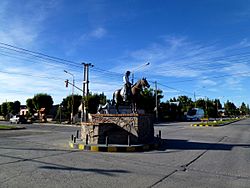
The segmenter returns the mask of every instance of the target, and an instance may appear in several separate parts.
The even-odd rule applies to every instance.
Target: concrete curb
[[[205,125],[199,124],[192,124],[189,126],[198,127],[218,127],[227,125],[233,123],[240,121],[241,119],[240,120],[236,120],[231,122],[229,122],[222,124],[213,125],[203,124]]]
[[[225,124],[212,125],[204,124],[206,125],[198,124],[192,124],[189,126],[196,127],[215,127],[224,126]]]
[[[70,124],[63,124],[49,123],[31,123],[34,125],[49,126],[58,126],[73,127],[80,127],[80,125]]]
[[[5,131],[18,130],[22,130],[27,128],[23,127],[16,127],[14,128],[4,129],[0,129],[0,131]]]
[[[87,151],[98,152],[141,152],[153,150],[158,148],[158,144],[150,144],[132,145],[131,146],[125,145],[107,145],[109,146],[103,145],[86,145],[81,143],[77,143],[69,142],[69,144],[70,148],[75,149]]]

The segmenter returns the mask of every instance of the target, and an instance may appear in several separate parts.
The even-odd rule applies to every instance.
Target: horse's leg
[[[118,114],[120,114],[119,109],[119,105],[117,100],[116,106],[115,104],[116,108],[116,110]]]
[[[134,102],[131,102],[130,107],[132,113],[134,113],[134,110],[133,105],[134,107],[133,103]]]
[[[116,110],[116,111],[119,115],[120,112],[119,111],[119,97],[117,93],[116,98],[115,104]]]
[[[138,113],[137,108],[137,103],[136,102],[134,103],[135,113]]]

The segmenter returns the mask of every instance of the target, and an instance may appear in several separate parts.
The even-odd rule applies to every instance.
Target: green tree
[[[84,100],[86,101],[86,106],[88,113],[97,113],[97,109],[99,105],[99,104],[103,104],[102,105],[106,103],[107,102],[106,97],[104,94],[105,93],[99,94],[93,94],[91,92],[87,98],[86,96]]]
[[[190,109],[194,107],[194,103],[191,98],[190,98],[186,96],[179,96],[177,99],[177,100],[180,104],[181,108],[182,113],[183,111],[183,116],[185,111],[186,112]]]
[[[206,106],[206,101],[203,99],[198,99],[196,102],[196,107],[199,108],[203,109],[205,112]]]
[[[247,114],[250,114],[250,111],[249,104],[247,104]]]
[[[34,115],[35,111],[35,107],[33,103],[33,100],[30,98],[26,100],[26,105],[28,109],[28,110],[30,116]]]
[[[196,102],[196,107],[199,108],[203,109],[205,113],[205,116],[210,117],[218,117],[218,109],[221,109],[222,107],[222,106],[219,100],[218,99],[212,100],[208,98],[204,99],[198,99]]]
[[[7,102],[3,102],[5,103],[2,103],[1,107],[1,111],[3,116],[4,116],[5,118],[8,113]]]
[[[224,105],[225,110],[226,114],[226,115],[231,116],[238,114],[237,113],[237,109],[234,103],[233,103],[228,100],[227,101]]]
[[[7,102],[7,109],[8,113],[14,114],[14,103],[12,102]]]
[[[94,94],[90,93],[89,96],[84,98],[86,102],[86,108],[89,113],[97,113],[97,109],[99,105],[100,104],[104,104],[107,102],[106,97],[104,94],[105,93],[98,94]],[[70,116],[72,109],[72,95],[70,95],[63,99],[61,106],[62,108],[60,113],[60,108],[58,109],[57,114],[57,120],[60,115],[61,112],[61,115],[62,119],[66,119],[70,120]],[[74,114],[75,116],[78,112],[78,109],[81,104],[82,100],[82,96],[80,95],[74,95]]]
[[[32,100],[35,108],[37,111],[41,109],[41,108],[45,108],[45,114],[48,114],[51,109],[53,104],[53,100],[51,96],[45,93],[38,93],[40,94],[36,94],[33,98]]]
[[[14,101],[13,106],[13,113],[15,114],[19,114],[20,113],[20,109],[21,103],[18,101]]]
[[[173,99],[168,100],[170,101],[162,102],[160,105],[159,115],[161,119],[168,120],[168,121],[181,120],[181,119],[183,115],[183,113],[181,109],[180,103]]]
[[[248,114],[248,110],[246,105],[243,101],[242,103],[239,110],[240,110],[241,114],[241,115],[245,115]]]
[[[67,119],[70,120],[70,115],[72,111],[72,95],[70,95],[63,99],[63,102],[62,100],[61,105],[62,109],[58,108],[57,115],[57,117],[59,117],[60,111],[61,109],[61,115],[63,119]],[[74,115],[78,113],[78,109],[81,104],[82,98],[82,96],[78,95],[74,95],[73,98],[74,102],[73,107],[73,111]]]
[[[141,98],[139,100],[138,104],[138,108],[144,109],[146,113],[154,113],[156,105],[156,98],[155,91],[152,89],[147,89],[147,88],[143,90],[141,94],[142,94]],[[159,109],[160,104],[160,100],[163,98],[162,91],[163,90],[157,90],[157,98],[158,102],[157,100],[158,107]]]
[[[1,106],[0,104],[0,115],[2,115],[2,111]]]

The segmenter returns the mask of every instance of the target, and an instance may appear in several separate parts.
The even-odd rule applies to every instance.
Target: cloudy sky
[[[154,80],[158,82],[158,87],[163,91],[164,97],[163,101],[173,97],[184,95],[194,98],[194,94],[199,98],[219,99],[223,102],[229,100],[239,105],[242,101],[250,104],[249,92],[250,70],[250,2],[246,0],[204,0],[200,1],[196,0],[185,1],[181,0],[170,1],[166,0],[125,0],[77,0],[73,1],[53,0],[49,1],[29,0],[18,1],[12,0],[0,0],[0,102],[20,100],[23,105],[27,98],[31,98],[37,93],[47,93],[53,96],[54,104],[60,103],[62,99],[71,93],[71,88],[66,88],[64,82],[67,78],[72,81],[72,77],[63,71],[66,70],[74,75],[77,85],[82,88],[83,73],[82,62],[91,63],[95,66],[90,69],[90,92],[99,93],[103,92],[110,98],[114,90],[122,86],[122,74],[127,70],[134,70],[135,80],[145,77],[149,80],[152,88]],[[151,62],[148,66],[144,66],[147,62]]]

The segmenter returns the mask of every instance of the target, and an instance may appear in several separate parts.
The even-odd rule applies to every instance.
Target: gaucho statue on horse
[[[123,84],[124,82],[123,88],[116,90],[113,94],[113,104],[115,104],[116,109],[119,114],[119,105],[123,104],[128,105],[128,104],[131,105],[131,109],[133,113],[137,113],[137,104],[141,96],[141,92],[145,87],[149,88],[150,86],[145,78],[140,79],[133,85],[130,83],[129,78],[131,72],[130,71],[126,71],[123,77]]]

